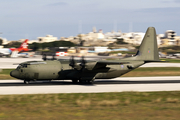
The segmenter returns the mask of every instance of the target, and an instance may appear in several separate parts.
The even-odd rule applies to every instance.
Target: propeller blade
[[[69,67],[70,66],[74,68],[75,65],[74,56],[71,56],[70,61]]]
[[[81,62],[80,67],[81,65],[83,69],[84,68],[86,64],[86,62],[84,58],[84,56],[81,57]]]
[[[42,60],[43,59],[45,62],[47,60],[46,55],[47,54],[43,54]]]
[[[56,57],[56,55],[54,54],[52,54],[52,60],[57,60]]]

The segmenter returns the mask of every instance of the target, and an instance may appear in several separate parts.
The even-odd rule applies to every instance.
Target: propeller
[[[43,54],[42,60],[43,59],[45,62],[47,60],[46,55],[47,54]]]
[[[81,57],[81,62],[80,66],[83,68],[81,69],[85,68],[86,62],[84,58],[84,56]]]
[[[73,69],[75,66],[74,56],[71,56],[70,61],[69,67],[70,65]]]
[[[75,59],[74,61],[74,56],[71,56],[70,61],[69,67],[70,65],[71,67],[76,69],[77,70],[83,70],[84,69],[86,64],[86,59],[85,61],[84,56],[81,57],[80,64],[76,64]]]
[[[56,57],[56,55],[54,54],[52,54],[52,60],[57,60]]]

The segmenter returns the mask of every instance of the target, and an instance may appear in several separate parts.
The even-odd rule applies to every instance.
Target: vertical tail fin
[[[28,39],[26,39],[20,46],[19,48],[22,48],[27,49],[28,47]]]
[[[156,31],[154,27],[149,27],[147,30],[142,42],[138,51],[136,54],[135,59],[138,60],[143,60],[148,62],[149,61],[160,61],[159,58],[158,48],[157,44]]]

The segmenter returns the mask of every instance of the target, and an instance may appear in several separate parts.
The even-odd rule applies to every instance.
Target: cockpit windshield
[[[17,69],[26,68],[27,68],[27,64],[20,64],[17,68]]]
[[[19,69],[23,66],[20,65],[18,65],[17,69]]]

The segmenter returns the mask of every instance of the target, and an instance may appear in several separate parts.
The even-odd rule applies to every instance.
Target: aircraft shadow
[[[17,82],[12,82],[0,83],[0,87],[7,86],[45,86],[60,85],[79,85],[88,86],[101,85],[105,84],[103,85],[120,84],[160,84],[175,83],[180,83],[180,80],[147,80],[149,81],[144,80],[136,81],[120,80],[96,80],[95,79],[94,84],[87,84],[83,83],[85,84],[81,83],[82,84],[78,83],[77,84],[67,81],[50,81],[52,82],[47,81],[35,82],[31,82],[28,84],[24,84],[22,80],[22,84],[21,82],[15,83]]]

